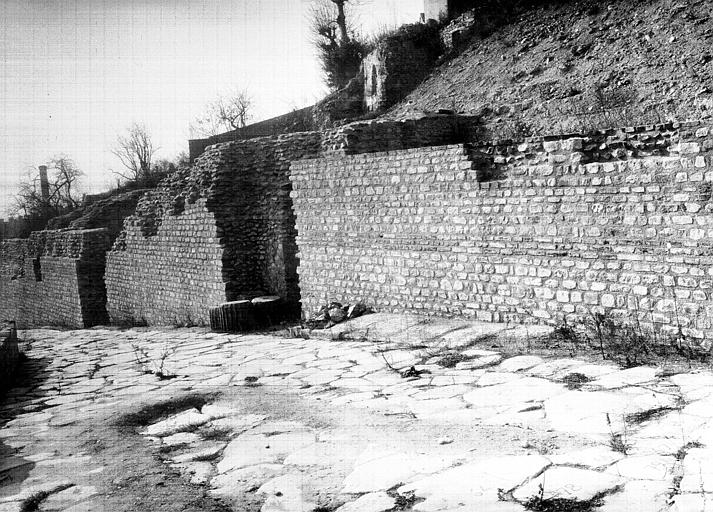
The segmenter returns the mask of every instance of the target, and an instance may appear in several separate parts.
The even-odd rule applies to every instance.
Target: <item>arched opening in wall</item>
[[[378,74],[377,69],[375,65],[372,65],[371,78],[371,89],[370,93],[372,97],[377,95],[377,82]]]

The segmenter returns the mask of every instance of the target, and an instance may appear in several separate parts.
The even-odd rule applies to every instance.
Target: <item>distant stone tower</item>
[[[47,165],[39,165],[40,180],[41,192],[42,199],[46,202],[49,198],[49,185],[47,169]]]

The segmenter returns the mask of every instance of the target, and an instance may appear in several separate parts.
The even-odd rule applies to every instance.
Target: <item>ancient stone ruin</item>
[[[379,311],[409,311],[442,316],[466,316],[490,321],[549,322],[601,312],[631,318],[658,330],[679,331],[701,340],[712,338],[710,231],[713,138],[708,126],[695,123],[660,125],[554,138],[533,138],[517,142],[476,143],[477,120],[445,114],[407,121],[360,122],[326,132],[308,132],[223,143],[209,147],[191,167],[165,180],[157,190],[146,193],[112,245],[105,230],[36,232],[28,240],[9,240],[2,244],[2,313],[22,326],[55,325],[90,326],[98,323],[207,324],[209,308],[224,302],[268,294],[278,296],[308,317],[328,302],[363,303]]]

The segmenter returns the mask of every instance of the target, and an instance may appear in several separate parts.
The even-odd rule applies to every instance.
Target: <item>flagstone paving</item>
[[[38,510],[100,510],[107,483],[100,478],[109,463],[90,446],[70,452],[62,441],[81,424],[88,437],[87,418],[137,413],[140,405],[190,393],[206,393],[208,404],[188,405],[176,412],[151,419],[136,429],[137,440],[193,485],[236,510],[287,511],[336,510],[344,512],[413,511],[518,511],[538,500],[567,499],[575,501],[599,500],[597,511],[708,510],[713,502],[713,372],[703,371],[669,375],[647,366],[627,369],[576,358],[557,359],[531,354],[507,356],[478,341],[508,329],[503,325],[420,320],[396,315],[367,315],[310,339],[210,333],[203,329],[93,329],[74,331],[39,329],[23,333],[31,341],[26,368],[34,377],[8,392],[0,404],[0,447],[0,512],[25,510],[32,499]],[[332,411],[330,422],[301,420],[267,401],[260,410],[227,397],[279,394],[308,409]],[[468,363],[445,368],[431,362],[438,347],[465,347]],[[565,382],[568,374],[586,375],[590,380],[573,387]],[[161,368],[163,377],[146,371]]]

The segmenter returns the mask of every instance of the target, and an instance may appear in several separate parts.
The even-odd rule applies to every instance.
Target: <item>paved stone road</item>
[[[339,431],[306,422],[279,420],[271,411],[249,412],[220,399],[144,427],[146,448],[161,449],[187,479],[229,502],[246,491],[264,498],[262,512],[313,510],[321,504],[320,485],[336,485],[340,512],[404,510],[427,511],[521,511],[532,497],[586,500],[601,496],[604,511],[713,511],[713,373],[703,372],[662,376],[652,367],[625,369],[573,359],[543,359],[532,354],[505,358],[495,352],[472,346],[477,337],[500,330],[505,326],[414,322],[409,319],[371,315],[328,333],[338,339],[357,329],[380,324],[384,343],[323,339],[290,339],[272,336],[215,334],[198,329],[134,330],[31,331],[30,368],[36,368],[39,383],[14,390],[5,398],[0,413],[8,421],[0,431],[0,440],[15,453],[0,462],[0,512],[20,511],[25,500],[41,492],[40,510],[93,510],[87,505],[99,491],[92,479],[103,470],[89,450],[69,454],[54,442],[78,415],[85,416],[149,398],[215,386],[226,389],[275,389],[352,413],[398,418],[407,422],[412,436],[421,434],[421,445],[404,452],[395,440],[395,448],[345,441],[349,426]],[[466,429],[502,427],[575,439],[565,450],[513,443],[496,447],[487,457],[439,432],[442,425]],[[398,374],[431,354],[423,339],[451,346],[461,344],[470,359],[451,369],[425,363],[415,368],[431,372],[407,379]],[[136,355],[156,371],[165,353],[165,370],[178,376],[163,380],[141,371]],[[574,386],[564,383],[572,373],[588,382]],[[17,471],[32,461],[30,472]]]

